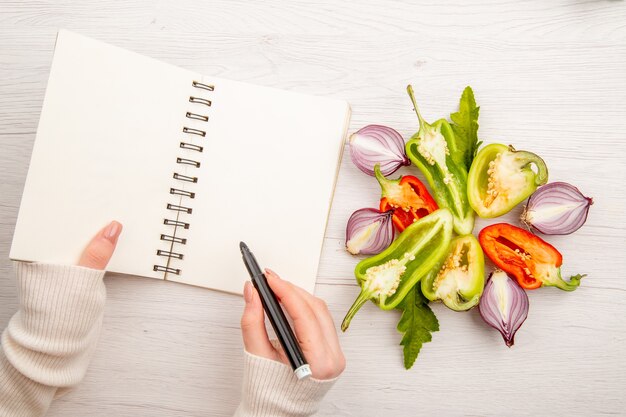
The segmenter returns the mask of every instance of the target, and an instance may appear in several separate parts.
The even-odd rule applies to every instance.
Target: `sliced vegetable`
[[[441,300],[448,308],[457,311],[466,311],[478,304],[484,287],[484,255],[479,243],[472,234],[457,237],[451,242],[448,254],[440,268],[433,269],[421,282],[421,288],[424,295],[431,301]]]
[[[370,208],[364,208],[356,211],[351,215],[347,223],[346,238],[346,249],[353,254],[377,254],[388,247],[393,240],[394,234],[392,219],[393,211],[382,212],[376,209]]]
[[[412,223],[438,209],[437,205],[422,182],[416,177],[408,175],[403,176],[395,180],[390,180],[384,177],[381,172],[377,164],[374,169],[376,178],[381,186],[381,191],[380,210],[383,211],[393,210],[393,222],[397,229],[401,232]]]
[[[460,100],[459,111],[450,115],[451,121],[451,126],[454,133],[454,146],[451,147],[457,151],[450,152],[459,165],[464,165],[466,172],[469,172],[473,160],[478,150],[478,147],[483,143],[478,141],[478,120],[480,107],[477,107],[471,87],[467,86],[463,92]]]
[[[498,223],[486,227],[479,233],[479,241],[485,254],[501,269],[515,277],[520,286],[525,289],[535,289],[541,286],[554,286],[567,291],[573,291],[580,285],[580,281],[585,275],[577,275],[570,277],[569,282],[564,281],[561,276],[562,255],[554,247],[537,236],[521,228],[505,223]]]
[[[490,276],[486,284],[484,292],[479,305],[479,311],[481,316],[486,323],[500,332],[507,346],[509,347],[513,346],[515,334],[527,317],[529,308],[529,300],[525,291],[513,280],[504,272],[500,270],[495,270]]]
[[[419,129],[406,144],[406,153],[410,160],[422,171],[434,193],[434,198],[440,207],[448,208],[452,213],[454,220],[454,230],[460,234],[471,234],[474,224],[474,215],[467,198],[467,171],[464,164],[457,162],[464,158],[456,155],[457,149],[453,131],[448,122],[444,118],[431,124],[426,123],[420,113],[416,103],[412,87],[408,85],[407,89],[419,121]]]
[[[389,310],[396,307],[419,280],[445,256],[451,239],[453,223],[452,214],[446,209],[440,209],[410,225],[386,250],[377,255],[363,260],[356,265],[355,274],[357,281],[361,287],[360,293],[349,310],[342,323],[341,327],[343,331],[347,330],[351,320],[366,301],[371,300],[383,310]]]
[[[522,222],[530,228],[534,229],[544,234],[553,235],[564,235],[572,233],[579,229],[586,221],[588,214],[589,208],[593,203],[593,199],[585,196],[573,185],[563,182],[554,182],[539,188],[530,198],[521,217]]]
[[[368,125],[351,135],[349,139],[350,153],[353,163],[363,172],[371,176],[374,176],[374,167],[377,163],[385,176],[393,173],[401,167],[410,165],[410,162],[405,154],[404,148],[405,144],[401,135],[393,129],[385,126],[377,125]]]
[[[513,147],[500,144],[490,144],[481,149],[476,156],[469,172],[467,193],[471,206],[481,218],[492,218],[500,216],[510,211],[519,203],[530,196],[539,186],[545,184],[548,179],[548,172],[545,162],[536,154],[525,151],[516,151]],[[536,173],[532,168],[533,164],[536,168]]]
[[[435,315],[428,305],[428,300],[421,293],[419,288],[416,284],[407,294],[398,307],[402,312],[400,320],[397,326],[397,330],[404,334],[400,343],[403,347],[405,369],[410,369],[413,365],[423,344],[432,341],[432,332],[439,331],[439,324]]]

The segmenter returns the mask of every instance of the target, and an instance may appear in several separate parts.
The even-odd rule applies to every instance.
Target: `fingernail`
[[[103,233],[104,237],[108,240],[115,244],[120,233],[122,228],[121,224],[116,221],[112,221],[105,229]]]
[[[280,279],[280,278],[274,271],[269,268],[265,268],[265,272],[271,275],[276,278]]]
[[[248,281],[246,281],[244,285],[244,292],[243,290],[244,299],[246,303],[250,303],[251,302],[253,297],[252,288],[252,284]]]

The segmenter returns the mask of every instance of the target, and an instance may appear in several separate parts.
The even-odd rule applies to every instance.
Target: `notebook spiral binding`
[[[160,235],[162,241],[171,242],[169,250],[158,249],[155,254],[166,258],[165,265],[153,264],[153,271],[164,272],[166,280],[168,274],[180,275],[183,270],[169,266],[171,259],[183,260],[184,254],[178,250],[174,250],[174,245],[183,245],[187,244],[187,239],[175,235],[178,229],[189,229],[190,223],[179,220],[180,213],[192,214],[193,208],[182,204],[167,203],[166,208],[172,211],[173,218],[163,218],[163,225],[174,227],[167,232]],[[191,95],[188,100],[194,108],[190,111],[186,112],[185,117],[191,120],[203,122],[209,122],[209,116],[201,112],[212,105],[212,101],[204,97]],[[190,141],[195,137],[206,138],[206,130],[183,126],[182,131]],[[197,193],[175,187],[170,187],[169,194],[178,195],[182,198],[193,199]],[[172,178],[183,183],[198,183],[198,177],[174,172]],[[181,141],[178,147],[199,153],[203,153],[204,147],[190,142]],[[176,163],[185,166],[200,168],[201,162],[194,159],[176,157]],[[192,81],[192,87],[203,91],[198,94],[203,94],[214,91],[214,86],[196,81]]]

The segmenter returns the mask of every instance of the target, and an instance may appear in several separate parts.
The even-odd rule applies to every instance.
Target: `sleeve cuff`
[[[60,387],[75,385],[82,379],[99,334],[106,296],[106,291],[103,281],[104,271],[75,266],[68,266],[18,262],[15,264],[20,311],[12,317],[2,337],[2,347],[7,360],[22,374],[36,382],[46,385]]]
[[[252,354],[244,350],[244,374],[241,403],[234,417],[289,417],[310,416],[317,412],[321,401],[327,392],[334,384],[337,378],[330,380],[319,380],[312,378],[298,380],[289,366],[282,363]]]

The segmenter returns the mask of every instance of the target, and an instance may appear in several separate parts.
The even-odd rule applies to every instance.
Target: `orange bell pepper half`
[[[585,275],[574,275],[568,281],[564,281],[561,276],[562,255],[557,249],[537,236],[521,228],[505,223],[498,223],[483,228],[479,235],[479,242],[485,254],[493,261],[496,266],[514,277],[522,288],[529,290],[538,288],[542,286],[555,286],[566,291],[573,291],[580,285],[580,281]]]

